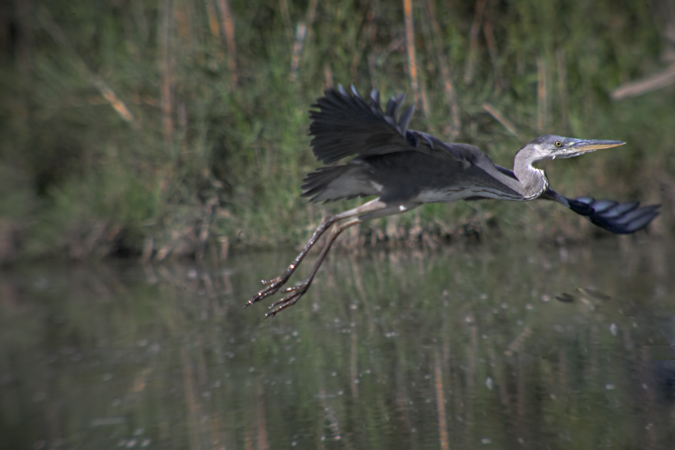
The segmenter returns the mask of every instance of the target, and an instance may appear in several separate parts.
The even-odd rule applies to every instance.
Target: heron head
[[[554,135],[541,135],[525,146],[531,146],[536,160],[555,159],[572,158],[580,155],[598,150],[620,146],[625,144],[625,142],[608,140],[593,140],[572,138]]]

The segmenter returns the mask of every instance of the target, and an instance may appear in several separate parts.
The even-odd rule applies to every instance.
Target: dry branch
[[[170,143],[173,138],[174,125],[173,120],[173,74],[174,58],[171,49],[171,25],[170,2],[163,2],[160,10],[161,18],[158,24],[159,28],[159,52],[161,84],[160,88],[162,117],[162,121],[165,143]]]
[[[219,6],[221,17],[221,25],[224,31],[228,50],[229,69],[231,74],[230,85],[231,90],[236,86],[238,79],[238,73],[236,53],[235,30],[234,19],[229,4],[229,0],[219,0]]]
[[[488,49],[488,51],[493,69],[493,73],[495,86],[495,93],[498,94],[503,90],[503,79],[499,67],[499,55],[491,17],[488,15],[484,23],[483,28],[484,34]]]
[[[418,73],[415,53],[414,36],[414,29],[412,11],[412,0],[403,0],[404,6],[404,15],[406,35],[406,45],[408,60],[409,73],[411,80],[411,86],[414,98],[416,104],[421,104],[424,115],[428,118],[429,116],[429,107],[427,97],[424,92],[420,89],[419,77]]]
[[[546,63],[543,57],[537,59],[538,79],[538,101],[537,105],[538,121],[537,126],[540,133],[546,129],[548,121],[548,103],[549,101]]]
[[[486,102],[482,104],[483,109],[487,112],[498,122],[510,133],[517,138],[520,139],[517,131],[513,124],[507,119],[495,108],[489,103]]]
[[[441,30],[437,17],[433,0],[426,0],[428,18],[431,25],[432,32],[435,50],[438,60],[440,72],[443,79],[443,88],[446,101],[450,107],[450,120],[451,126],[447,133],[448,137],[453,141],[459,134],[461,129],[461,125],[459,107],[453,83],[451,77],[450,66],[447,58],[440,43],[443,42]]]
[[[307,37],[315,19],[318,0],[311,0],[308,9],[305,22],[299,22],[296,28],[296,34],[293,48],[290,74],[289,78],[291,82],[294,82],[297,78]]]
[[[464,81],[466,84],[470,84],[473,80],[478,50],[478,40],[483,16],[483,12],[486,4],[486,0],[479,0],[476,4],[476,8],[473,22],[470,31],[469,39],[470,45],[469,52],[465,66]]]
[[[131,112],[126,105],[120,98],[101,77],[94,73],[79,56],[68,38],[60,27],[53,19],[51,15],[47,9],[43,7],[38,11],[38,20],[43,27],[71,58],[72,63],[83,78],[87,79],[100,93],[101,95],[112,107],[120,116],[125,121],[136,127],[137,125]]]
[[[611,97],[614,101],[637,96],[663,88],[675,83],[675,64],[665,70],[637,81],[627,83],[613,91]]]

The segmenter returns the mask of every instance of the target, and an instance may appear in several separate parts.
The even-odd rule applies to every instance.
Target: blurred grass
[[[35,3],[32,15],[20,1],[8,7],[1,50],[0,160],[0,260],[4,262],[48,256],[86,259],[117,255],[159,259],[174,256],[225,255],[229,249],[263,249],[300,243],[322,214],[352,205],[308,205],[299,197],[302,175],[317,166],[309,147],[307,109],[328,83],[353,83],[363,92],[377,86],[385,96],[404,91],[429,109],[420,108],[411,126],[456,140],[476,144],[506,167],[521,145],[542,133],[625,140],[627,147],[545,166],[555,189],[563,193],[662,203],[664,212],[652,229],[665,234],[672,231],[675,166],[670,155],[675,137],[673,87],[613,103],[608,93],[622,84],[651,74],[663,68],[659,2],[650,10],[645,2],[460,2],[431,4],[428,0],[413,5],[414,40],[406,39],[402,4],[350,1],[331,4],[281,2],[277,5],[209,0],[205,3],[185,1],[169,3]],[[424,230],[441,236],[492,233],[505,238],[582,239],[597,232],[552,204],[521,205],[484,202],[463,205],[430,205],[405,215],[364,225],[361,242],[396,237],[422,243]],[[515,126],[517,139],[482,108],[486,101]],[[420,89],[410,93],[413,71]],[[414,46],[415,60],[408,60],[408,46]]]

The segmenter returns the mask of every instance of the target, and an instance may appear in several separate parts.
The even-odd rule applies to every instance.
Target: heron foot
[[[292,273],[287,272],[282,275],[272,279],[268,280],[261,280],[262,284],[267,286],[265,288],[259,291],[253,296],[250,298],[243,308],[246,308],[257,302],[266,298],[278,292],[278,291],[288,280]]]
[[[295,304],[307,291],[311,282],[311,278],[298,285],[287,288],[283,291],[290,294],[270,306],[270,311],[264,315],[267,317],[272,317],[281,311]]]

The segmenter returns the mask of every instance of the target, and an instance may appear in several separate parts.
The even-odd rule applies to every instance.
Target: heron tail
[[[378,192],[373,184],[368,181],[367,177],[362,176],[362,168],[357,165],[348,164],[342,165],[322,167],[313,172],[307,174],[301,187],[303,190],[302,197],[311,197],[310,201],[315,202],[328,201],[332,201],[340,199],[348,199],[360,196],[378,195]]]

